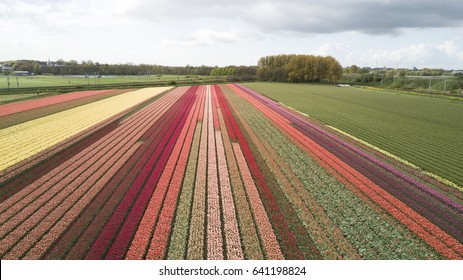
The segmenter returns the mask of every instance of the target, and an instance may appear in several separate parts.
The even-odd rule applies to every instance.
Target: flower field
[[[463,195],[460,188],[447,185],[424,173],[419,173],[395,158],[374,149],[366,142],[314,121],[242,85],[232,84],[148,89],[123,93],[0,129],[0,258],[6,259],[239,259],[463,259]],[[44,111],[48,105],[42,101],[36,105],[17,103],[18,108],[40,107]],[[23,110],[13,108],[10,115],[23,114]],[[61,103],[73,102],[72,98],[55,101]]]

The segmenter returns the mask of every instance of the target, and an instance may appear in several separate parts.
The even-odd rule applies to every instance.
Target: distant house
[[[1,72],[9,72],[11,71],[11,67],[3,65],[0,65],[0,68]]]
[[[454,70],[453,72],[452,70],[452,75],[463,75],[463,70]]]
[[[28,72],[30,71],[14,71],[14,75],[17,76],[27,76],[32,75]]]

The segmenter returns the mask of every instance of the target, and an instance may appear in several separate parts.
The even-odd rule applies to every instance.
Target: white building
[[[17,76],[27,76],[32,75],[28,72],[30,71],[14,71],[14,75]]]

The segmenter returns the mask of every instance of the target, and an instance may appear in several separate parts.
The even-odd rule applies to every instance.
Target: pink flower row
[[[292,137],[298,145],[315,158],[322,165],[336,172],[335,176],[341,176],[346,178],[369,197],[386,210],[421,238],[443,255],[451,259],[462,258],[463,254],[462,245],[452,237],[447,234],[403,203],[376,185],[357,171],[343,162],[297,130],[287,124],[287,121],[280,115],[275,113],[249,96],[238,89],[236,92],[245,98],[265,114]]]
[[[178,139],[161,176],[154,192],[150,200],[126,255],[125,259],[142,259],[150,243],[151,234],[159,217],[158,225],[163,224],[162,219],[164,219],[160,212],[163,196],[169,187],[169,193],[172,188],[173,190],[172,182],[169,186],[169,181],[182,178],[183,173],[180,175],[172,177],[174,173],[174,168],[177,174],[176,164],[178,167],[177,159],[183,155],[182,144],[186,141],[184,145],[188,145],[188,141],[192,140],[192,134],[190,140],[190,128],[196,124],[196,119],[193,117],[197,111],[197,106],[198,100],[196,99],[192,109],[189,114]],[[169,194],[168,194],[164,201],[169,202],[169,205],[176,205],[175,201],[168,200]],[[166,244],[157,244],[159,249],[163,246],[165,249]],[[195,92],[197,89],[193,87],[192,91]],[[154,238],[158,237],[157,236],[156,232],[153,237]],[[148,252],[148,258],[150,258],[150,252]],[[193,125],[190,123],[194,121]]]
[[[95,95],[108,93],[113,90],[96,90],[92,91],[83,91],[64,94],[48,97],[33,100],[29,100],[18,102],[0,105],[0,117],[21,112],[38,108],[48,106],[55,104],[62,103],[78,99]]]
[[[206,191],[207,169],[207,161],[208,125],[208,112],[209,108],[207,105],[207,96],[206,92],[203,92],[205,105],[201,107],[197,121],[201,121],[201,134],[197,168],[194,189],[192,210],[188,241],[187,259],[204,259],[204,236],[206,204]]]
[[[175,141],[177,132],[182,125],[180,122],[180,116],[172,114],[170,120],[167,118],[165,122],[169,121],[166,127],[167,131],[161,134],[162,138],[157,146],[153,146],[154,152],[128,191],[124,196],[119,204],[86,255],[85,259],[99,259],[103,257],[107,250],[109,250],[106,257],[110,259],[119,259],[123,257],[125,249],[128,247],[134,232],[149,200],[159,178],[160,173],[166,162]],[[180,102],[188,96],[184,96],[177,101]]]
[[[2,225],[11,229],[20,224],[13,232],[8,235],[7,239],[12,241],[5,242],[2,248],[6,250],[22,238],[23,234],[40,222],[35,234],[23,240],[18,248],[28,248],[32,245],[41,237],[40,232],[47,230],[53,226],[61,216],[68,211],[76,203],[81,206],[80,211],[86,206],[77,201],[85,194],[84,198],[90,200],[100,189],[92,184],[90,180],[96,180],[104,174],[116,161],[120,157],[133,146],[137,138],[144,129],[143,123],[152,117],[151,111],[158,107],[154,105],[146,109],[143,114],[136,114],[131,117],[132,121],[114,131],[78,155],[76,161],[72,159],[33,184],[30,188],[35,191],[24,192],[29,195],[21,200],[21,194],[17,195],[22,203],[18,203],[8,209],[15,218]],[[10,250],[10,256],[20,256],[25,249],[14,249]],[[28,206],[21,210],[22,206]],[[90,186],[92,191],[88,192]],[[135,136],[134,139],[128,136]],[[49,213],[57,213],[52,215]]]
[[[208,152],[207,199],[207,259],[216,260],[223,259],[223,247],[221,217],[218,176],[217,169],[217,162],[215,138],[215,127],[218,126],[218,122],[214,123],[217,113],[215,105],[215,97],[214,99],[215,92],[211,90],[211,86],[208,86],[209,91],[207,96],[208,116]]]
[[[166,253],[169,236],[172,226],[172,222],[176,208],[180,190],[188,159],[189,152],[192,144],[199,112],[202,106],[201,102],[203,102],[204,96],[202,95],[196,99],[195,108],[190,114],[187,121],[189,125],[184,127],[189,130],[185,130],[186,135],[185,135],[178,140],[184,143],[178,156],[178,160],[173,171],[173,176],[169,185],[167,194],[162,206],[162,210],[159,215],[159,219],[156,225],[153,236],[150,243],[146,257],[148,259],[162,259]],[[180,142],[179,149],[181,144]]]

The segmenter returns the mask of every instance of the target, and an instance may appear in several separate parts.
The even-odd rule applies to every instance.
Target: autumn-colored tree
[[[335,82],[341,78],[342,74],[342,68],[339,62],[334,58],[330,56],[325,57],[309,55],[276,55],[272,56],[266,56],[259,59],[257,75],[260,80],[269,81],[296,82]]]

